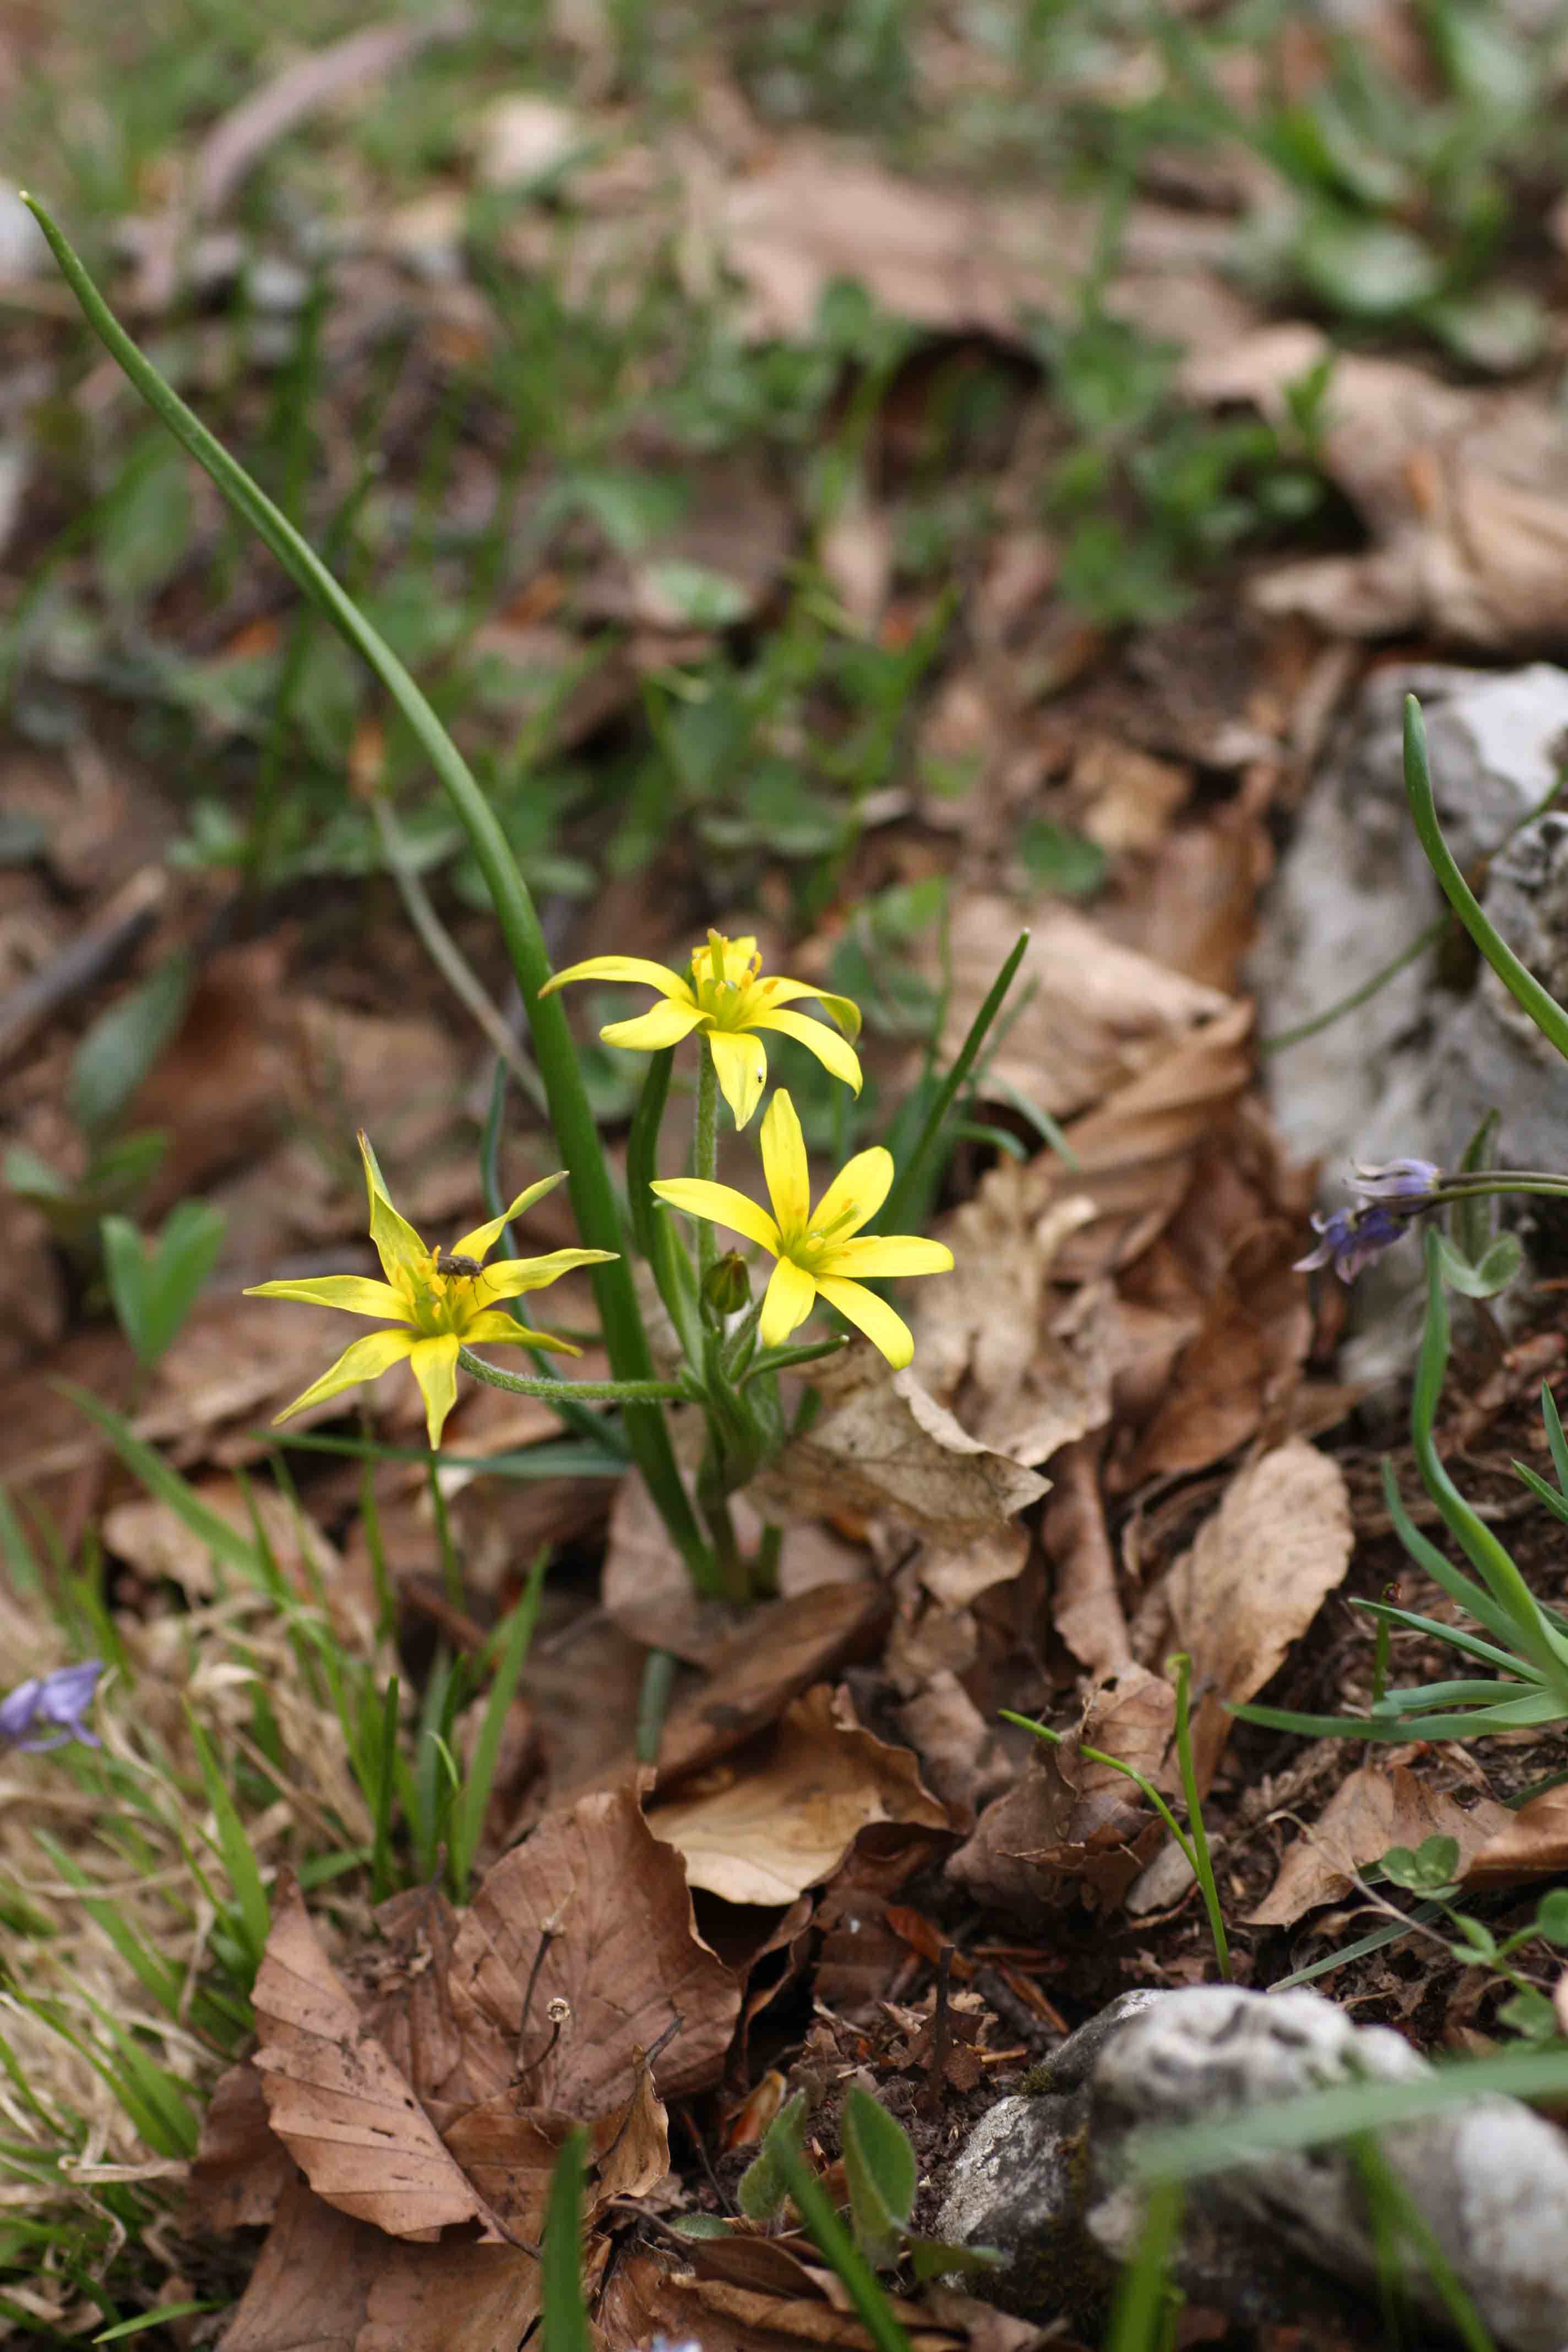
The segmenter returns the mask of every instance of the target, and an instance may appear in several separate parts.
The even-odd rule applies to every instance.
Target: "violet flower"
[[[1369,1262],[1403,1236],[1407,1225],[1405,1216],[1379,1201],[1366,1206],[1342,1208],[1326,1214],[1314,1213],[1310,1221],[1314,1230],[1322,1237],[1314,1250],[1294,1265],[1294,1270],[1310,1270],[1331,1264],[1336,1274],[1349,1285]]]
[[[97,1682],[104,1671],[103,1661],[94,1659],[58,1669],[44,1676],[28,1678],[0,1701],[0,1743],[27,1752],[45,1752],[68,1743],[73,1738],[92,1747],[101,1744],[83,1720],[94,1696]]]
[[[1363,1167],[1358,1162],[1351,1189],[1359,1205],[1384,1203],[1411,1214],[1428,1204],[1443,1181],[1443,1171],[1436,1164],[1416,1158],[1403,1158],[1377,1166]]]

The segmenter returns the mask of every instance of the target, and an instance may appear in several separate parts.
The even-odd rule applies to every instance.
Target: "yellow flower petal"
[[[565,985],[584,979],[646,984],[656,988],[662,996],[679,1002],[691,1003],[691,994],[688,982],[678,973],[647,959],[613,955],[589,958],[553,974],[538,992],[543,998]]]
[[[787,1034],[812,1052],[830,1073],[850,1086],[858,1095],[863,1083],[859,1062],[851,1045],[835,1030],[823,1022],[788,1012],[760,1012],[752,1016],[755,1028],[778,1031]]]
[[[824,991],[816,985],[780,976],[758,982],[758,995],[764,997],[770,1008],[790,1003],[804,998],[816,998],[822,1005],[826,1014],[851,1042],[858,1035],[861,1025],[860,1011],[852,999]]]
[[[457,1364],[459,1342],[456,1335],[447,1334],[417,1341],[410,1350],[410,1362],[426,1403],[428,1437],[432,1449],[439,1445],[444,1423],[455,1402]]]
[[[499,1238],[505,1225],[521,1216],[529,1207],[552,1191],[565,1179],[567,1171],[561,1171],[530,1186],[514,1200],[501,1214],[462,1236],[452,1244],[450,1255],[482,1259]]]
[[[720,1088],[731,1109],[737,1129],[744,1129],[758,1105],[767,1076],[766,1053],[760,1040],[753,1035],[727,1032],[715,1028],[707,1033],[707,1043],[712,1057]]]
[[[755,1242],[776,1257],[781,1251],[781,1238],[777,1225],[763,1208],[734,1188],[705,1180],[686,1178],[657,1181],[649,1188],[662,1200],[685,1213],[720,1223]]]
[[[501,1344],[539,1347],[579,1357],[584,1351],[577,1343],[562,1337],[524,1326],[502,1308],[481,1312],[467,1328],[461,1337],[465,1346]]]
[[[822,1276],[816,1286],[822,1296],[863,1333],[896,1370],[908,1365],[913,1356],[913,1337],[901,1318],[873,1292],[854,1281]]]
[[[388,1281],[395,1280],[397,1268],[413,1274],[418,1269],[422,1271],[430,1255],[419,1235],[392,1206],[368,1139],[362,1131],[359,1139],[366,1174],[371,1234]]]
[[[828,1276],[859,1279],[925,1275],[951,1271],[954,1263],[950,1248],[940,1243],[920,1237],[858,1235],[823,1251],[819,1270]]]
[[[472,1285],[476,1313],[501,1301],[549,1285],[574,1268],[611,1261],[617,1254],[571,1246],[533,1258],[502,1260],[485,1268],[482,1276]]]
[[[370,1333],[354,1341],[322,1376],[275,1417],[279,1423],[305,1408],[379,1376],[396,1362],[409,1356],[417,1343],[407,1329]]]
[[[643,1015],[607,1024],[598,1032],[602,1040],[629,1051],[657,1051],[677,1044],[705,1018],[696,1005],[670,1001],[659,1003]]]
[[[782,1345],[811,1312],[818,1286],[808,1273],[786,1257],[781,1257],[774,1268],[766,1291],[758,1327],[759,1339],[765,1348]]]
[[[787,1090],[775,1090],[763,1122],[760,1139],[764,1173],[779,1231],[789,1238],[805,1233],[810,1210],[809,1175],[803,1133]]]
[[[846,1218],[842,1233],[834,1238],[847,1238],[872,1217],[881,1206],[890,1190],[895,1167],[890,1154],[879,1145],[854,1156],[831,1183],[816,1205],[811,1220],[812,1230],[823,1232]]]
[[[353,1275],[292,1280],[278,1280],[247,1288],[242,1295],[298,1300],[376,1318],[408,1322],[411,1311],[405,1295],[390,1285]]]

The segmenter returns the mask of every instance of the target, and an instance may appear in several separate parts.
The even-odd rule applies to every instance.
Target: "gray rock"
[[[1067,2311],[1082,2318],[1136,2242],[1142,2207],[1124,2159],[1128,2134],[1140,2126],[1222,2118],[1344,2081],[1414,2081],[1430,2073],[1426,2062],[1387,2029],[1355,2026],[1330,2002],[1304,1990],[1271,1997],[1221,1986],[1125,1998],[1068,2041],[1037,2074],[1038,2095],[1005,2099],[975,2128],[953,2166],[935,2231],[940,2237],[1001,2247],[1006,2265],[979,2290],[1041,2325]],[[1510,2099],[1489,2097],[1384,2133],[1381,2147],[1498,2343],[1514,2352],[1564,2352],[1568,2341],[1568,2141],[1552,2125]],[[1175,2273],[1187,2294],[1244,2321],[1286,2316],[1310,2328],[1366,2312],[1377,2273],[1358,2170],[1342,2150],[1322,2147],[1253,2158],[1205,2180],[1188,2200]],[[1430,2282],[1413,2274],[1410,2288],[1423,2308],[1439,2319],[1445,2307]]]
[[[1430,665],[1384,669],[1368,683],[1314,786],[1270,897],[1253,971],[1264,1036],[1290,1029],[1332,1005],[1414,940],[1444,907],[1410,823],[1404,790],[1401,712],[1405,692],[1416,691],[1426,710],[1435,796],[1449,844],[1462,867],[1497,851],[1482,896],[1488,913],[1514,950],[1552,986],[1552,971],[1568,980],[1568,848],[1555,816],[1513,832],[1549,790],[1568,737],[1568,669],[1541,663],[1502,676]],[[1266,1064],[1272,1115],[1291,1151],[1323,1161],[1325,1202],[1342,1202],[1351,1163],[1414,1155],[1452,1166],[1488,1112],[1498,1111],[1497,1159],[1513,1166],[1568,1165],[1568,1065],[1548,1050],[1492,974],[1434,946],[1321,1034],[1273,1054]],[[1353,1315],[1363,1332],[1346,1356],[1349,1376],[1371,1383],[1404,1367],[1417,1328],[1418,1253],[1410,1247],[1387,1255],[1357,1282]],[[1523,1203],[1504,1213],[1511,1219],[1539,1213]]]

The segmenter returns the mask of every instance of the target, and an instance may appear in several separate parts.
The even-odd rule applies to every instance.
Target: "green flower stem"
[[[459,1348],[458,1367],[484,1383],[513,1394],[538,1397],[559,1405],[565,1402],[612,1402],[626,1404],[647,1404],[682,1400],[688,1393],[680,1382],[653,1379],[645,1381],[561,1381],[529,1378],[507,1373],[485,1361],[466,1347]]]
[[[1206,1911],[1220,1975],[1225,1981],[1231,1982],[1233,1974],[1226,1936],[1206,1835],[1191,1738],[1189,1692],[1192,1661],[1186,1653],[1178,1653],[1167,1661],[1166,1673],[1173,1675],[1176,1693],[1176,1744],[1192,1846],[1191,1856]]]
[[[522,994],[556,1137],[568,1164],[570,1194],[584,1245],[620,1252],[622,1240],[614,1192],[560,997],[539,999],[551,965],[534,908],[497,817],[447,731],[408,671],[299,533],[149,362],[113,316],[76,253],[42,205],[25,196],[90,325],[148,404],[381,680],[429,760],[468,836]],[[700,1589],[711,1587],[711,1565],[679,1476],[666,1426],[651,1395],[626,1404],[626,1435],[658,1508]],[[619,1255],[593,1269],[592,1280],[611,1362],[623,1383],[648,1390],[654,1367],[628,1265]]]
[[[1537,981],[1498,934],[1466,882],[1443,837],[1432,791],[1424,717],[1415,696],[1405,696],[1404,734],[1405,781],[1413,820],[1425,854],[1445,894],[1465,929],[1507,989],[1557,1051],[1568,1059],[1568,1013]]]
[[[722,1341],[722,1362],[727,1377],[737,1380],[748,1362],[764,1303],[763,1296],[758,1296],[747,1309],[743,1318]]]
[[[1104,1751],[1080,1745],[1077,1753],[1087,1759],[1115,1770],[1137,1786],[1178,1845],[1201,1889],[1205,1886],[1205,1875],[1194,1843],[1182,1829],[1165,1799],[1142,1771]],[[1028,1730],[1052,1746],[1064,1745],[1064,1735],[1035,1719],[1003,1708],[999,1713],[1002,1718]],[[1212,1912],[1210,1921],[1223,1973],[1229,1979],[1229,1959],[1222,1924]],[[1213,1884],[1211,1864],[1208,1870],[1208,1884]],[[1186,1745],[1190,1769],[1190,1740]],[[1188,1778],[1184,1768],[1184,1781]]]
[[[706,1038],[699,1038],[700,1070],[693,1146],[693,1173],[696,1178],[711,1182],[717,1180],[718,1088],[717,1073]],[[718,1258],[717,1228],[705,1217],[698,1223],[699,1278],[705,1276]]]

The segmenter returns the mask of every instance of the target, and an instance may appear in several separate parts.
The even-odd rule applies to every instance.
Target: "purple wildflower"
[[[1341,1279],[1349,1284],[1364,1266],[1402,1236],[1406,1229],[1406,1217],[1380,1201],[1365,1206],[1339,1209],[1326,1214],[1313,1214],[1311,1226],[1322,1237],[1312,1252],[1295,1264],[1295,1270],[1310,1270],[1331,1264]]]
[[[27,1752],[44,1752],[66,1745],[73,1738],[91,1747],[101,1744],[83,1720],[104,1667],[102,1660],[89,1660],[26,1680],[0,1702],[0,1742]]]
[[[1443,1179],[1443,1171],[1435,1164],[1417,1158],[1403,1158],[1377,1166],[1363,1167],[1357,1162],[1352,1190],[1359,1204],[1383,1203],[1412,1213],[1428,1203]]]

